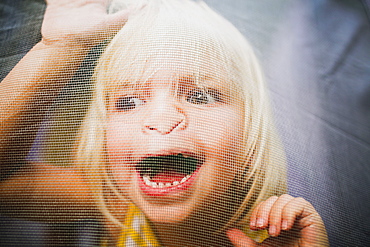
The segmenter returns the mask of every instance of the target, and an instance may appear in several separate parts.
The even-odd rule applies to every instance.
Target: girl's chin
[[[142,210],[145,215],[152,223],[157,224],[180,224],[189,218],[190,214],[192,210],[185,205],[169,206],[160,206],[154,207],[146,205]]]

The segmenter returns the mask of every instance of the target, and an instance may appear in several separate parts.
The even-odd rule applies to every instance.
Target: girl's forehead
[[[240,83],[233,74],[236,73],[229,73],[233,70],[232,62],[228,59],[224,59],[222,53],[211,51],[195,45],[181,46],[175,45],[170,42],[165,42],[165,45],[161,43],[153,45],[153,44],[146,46],[142,49],[124,50],[116,50],[113,57],[111,57],[110,66],[102,72],[107,75],[106,79],[110,89],[135,88],[141,88],[150,86],[152,84],[157,84],[164,83],[168,85],[172,85],[179,89],[192,86],[218,88],[224,90],[229,90],[240,86]]]
[[[202,73],[199,71],[195,72],[187,71],[174,71],[171,69],[166,69],[162,68],[152,72],[149,76],[145,76],[137,78],[136,76],[130,79],[130,77],[126,75],[124,79],[116,82],[116,89],[121,90],[125,89],[134,90],[150,90],[155,87],[166,87],[171,88],[177,91],[181,91],[196,87],[201,88],[215,88],[221,91],[229,91],[235,87],[235,82],[232,82],[227,76],[219,74],[211,73]]]

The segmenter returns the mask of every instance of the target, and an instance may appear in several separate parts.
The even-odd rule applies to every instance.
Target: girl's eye
[[[141,105],[144,104],[144,100],[141,99],[136,97],[120,97],[116,102],[115,106],[117,110],[122,111],[127,111],[132,110]]]
[[[191,91],[187,97],[186,99],[189,103],[196,104],[211,104],[217,102],[221,102],[220,94],[218,91],[214,90],[198,89],[194,89],[196,90]]]

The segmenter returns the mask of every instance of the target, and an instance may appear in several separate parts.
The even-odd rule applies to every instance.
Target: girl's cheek
[[[113,122],[114,123],[110,123],[107,129],[106,137],[107,141],[107,149],[109,160],[110,162],[114,162],[118,159],[122,159],[122,157],[127,149],[126,144],[121,140],[124,140],[123,131],[122,129]]]

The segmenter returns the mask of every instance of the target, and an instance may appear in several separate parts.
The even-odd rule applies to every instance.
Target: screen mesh
[[[314,3],[286,1],[215,1],[197,2],[190,0],[131,1],[127,0],[99,1],[49,1],[45,4],[36,0],[31,3],[2,2],[2,62],[0,143],[1,147],[1,246],[320,246],[353,246],[365,246],[369,241],[369,195],[364,190],[369,183],[369,103],[368,99],[369,51],[366,39],[369,35],[368,6],[366,2]],[[348,15],[353,22],[349,24],[333,20],[340,14]],[[316,18],[324,17],[329,9],[334,11],[322,25],[317,25]],[[341,76],[354,81],[355,85],[347,86]],[[328,29],[333,32],[328,38],[324,38]]]

